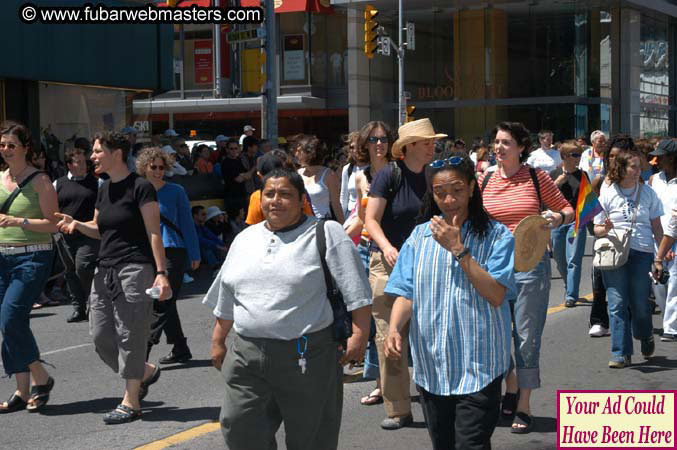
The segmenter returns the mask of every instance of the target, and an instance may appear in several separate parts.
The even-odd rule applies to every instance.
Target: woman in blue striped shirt
[[[386,356],[397,359],[401,356],[402,344],[401,330],[411,319],[409,335],[414,369],[413,379],[420,394],[421,404],[434,449],[488,449],[490,438],[498,421],[502,376],[509,368],[511,322],[509,304],[503,300],[509,295],[515,295],[514,265],[514,239],[507,227],[489,218],[483,206],[481,195],[474,176],[474,165],[465,153],[453,152],[450,158],[435,161],[426,167],[427,190],[422,205],[420,221],[402,248],[385,290],[387,294],[397,297],[391,314],[389,334],[386,343]]]

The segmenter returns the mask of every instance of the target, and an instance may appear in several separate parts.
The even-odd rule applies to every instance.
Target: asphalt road
[[[196,282],[185,287],[178,307],[194,358],[188,365],[164,366],[159,382],[153,386],[144,403],[142,420],[122,426],[105,426],[101,415],[119,404],[124,382],[102,363],[94,351],[86,323],[67,324],[65,320],[71,311],[69,306],[49,307],[32,313],[32,327],[45,360],[55,367],[48,369],[57,382],[49,404],[42,414],[30,414],[24,411],[0,417],[2,442],[0,449],[130,449],[149,444],[146,448],[206,449],[225,448],[223,438],[216,425],[210,423],[218,418],[222,395],[220,374],[209,363],[209,341],[213,319],[209,310],[200,304],[201,296],[211,282],[206,272]],[[677,367],[677,344],[657,342],[656,357],[647,362],[635,355],[633,367],[621,370],[607,369],[610,342],[608,337],[593,339],[587,335],[590,305],[584,302],[572,309],[560,308],[564,295],[562,282],[553,264],[553,277],[549,312],[543,338],[541,364],[543,387],[532,394],[532,411],[537,419],[535,429],[530,435],[520,436],[509,434],[509,424],[503,424],[496,429],[492,439],[493,449],[548,449],[556,447],[556,390],[561,389],[677,389],[673,369]],[[431,446],[418,404],[413,404],[414,426],[397,431],[382,431],[378,425],[385,415],[382,406],[359,406],[359,398],[374,389],[373,381],[345,384],[343,419],[339,448],[344,449],[425,449]],[[591,292],[589,244],[581,284],[581,297]],[[8,398],[15,389],[14,379],[0,380],[0,398]],[[155,361],[171,349],[163,344],[154,349],[150,359]],[[283,428],[278,435],[279,448],[285,448]],[[654,326],[660,327],[659,316],[654,316]]]

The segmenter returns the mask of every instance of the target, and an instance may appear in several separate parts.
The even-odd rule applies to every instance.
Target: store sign
[[[437,86],[419,87],[417,91],[417,99],[429,100],[450,99],[454,99],[454,89],[453,85],[439,85]]]
[[[287,81],[301,81],[306,79],[306,72],[304,50],[304,35],[286,35],[284,38],[284,79]]]
[[[194,43],[194,75],[196,84],[208,84],[213,82],[213,69],[212,40],[196,40]]]

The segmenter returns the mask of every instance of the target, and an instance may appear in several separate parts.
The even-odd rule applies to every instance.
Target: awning
[[[133,100],[133,108],[134,114],[191,113],[200,113],[256,111],[261,109],[261,97],[255,97],[207,99],[192,98],[188,99],[167,99]],[[278,110],[295,109],[306,109],[321,110],[326,109],[326,101],[322,98],[300,95],[278,96]]]
[[[319,13],[325,13],[329,14],[333,12],[330,2],[330,0],[274,0],[275,4],[275,13],[298,12],[302,12],[307,11]],[[256,7],[261,6],[261,0],[241,0],[241,6],[246,7]]]

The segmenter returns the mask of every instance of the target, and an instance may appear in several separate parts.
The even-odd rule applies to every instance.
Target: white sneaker
[[[610,334],[608,329],[598,324],[594,324],[590,329],[589,332],[589,336],[592,337],[601,337],[606,336]]]
[[[194,278],[189,275],[190,274],[184,273],[183,278],[183,283],[186,284],[192,283],[194,280]]]

